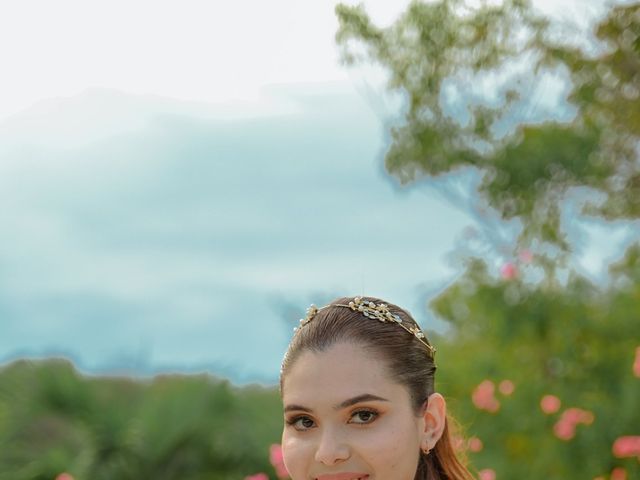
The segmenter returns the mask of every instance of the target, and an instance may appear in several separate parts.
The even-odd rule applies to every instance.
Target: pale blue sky
[[[216,7],[213,2],[117,2],[22,2],[0,8],[0,60],[6,66],[0,107],[0,361],[23,356],[67,355],[87,372],[149,373],[160,370],[194,371],[204,369],[242,381],[274,382],[292,324],[310,302],[321,303],[343,294],[372,294],[407,307],[427,329],[444,330],[444,325],[429,315],[425,301],[455,278],[459,266],[448,257],[461,244],[475,220],[438,196],[438,189],[424,183],[402,188],[382,171],[385,132],[380,117],[388,112],[380,83],[363,70],[346,70],[338,64],[333,39],[336,26],[332,3],[282,0],[271,2],[234,2]],[[594,278],[629,239],[630,231],[590,222],[577,267]],[[365,2],[378,22],[389,22],[406,2]],[[601,1],[584,10],[597,13]],[[464,188],[473,177],[458,180]],[[506,258],[493,258],[495,268]]]
[[[303,83],[350,82],[360,74],[347,71],[339,64],[334,39],[337,23],[334,11],[337,0],[238,0],[231,2],[204,0],[113,0],[106,2],[79,0],[22,0],[0,3],[0,58],[3,67],[0,97],[0,120],[25,109],[39,99],[76,95],[88,87],[106,87],[134,94],[152,95],[199,102],[228,103],[260,103],[264,85]],[[604,12],[608,0],[533,0],[534,5],[544,13],[582,27]],[[363,3],[373,20],[380,25],[388,25],[404,10],[410,0],[345,0],[346,4]],[[484,0],[491,5],[499,0]],[[473,5],[481,0],[468,0]]]

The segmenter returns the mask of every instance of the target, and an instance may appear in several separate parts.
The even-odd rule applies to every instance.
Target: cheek
[[[282,450],[284,463],[289,473],[292,480],[296,480],[306,478],[306,470],[313,460],[313,453],[310,445],[298,438],[288,436],[285,430],[282,439]]]
[[[367,436],[364,441],[368,444],[368,446],[371,451],[388,458],[394,458],[400,456],[410,448],[415,447],[415,441],[412,441],[408,432],[399,428],[393,428],[385,431],[378,432],[374,435]]]
[[[371,462],[381,472],[393,472],[396,476],[393,478],[412,478],[416,470],[419,458],[419,440],[415,429],[411,428],[411,425],[399,426],[394,426],[385,431],[367,438],[367,445],[364,446],[368,452],[368,456]]]

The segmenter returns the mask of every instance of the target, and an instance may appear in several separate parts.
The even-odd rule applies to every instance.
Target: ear
[[[424,451],[433,449],[443,433],[445,425],[446,413],[446,403],[444,397],[438,393],[434,393],[429,396],[423,411],[424,430],[422,434],[421,449]]]

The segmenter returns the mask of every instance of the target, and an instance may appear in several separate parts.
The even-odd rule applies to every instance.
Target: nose
[[[326,465],[334,465],[349,458],[350,454],[350,448],[349,446],[339,433],[334,430],[325,429],[320,436],[316,449],[315,456],[315,460]]]

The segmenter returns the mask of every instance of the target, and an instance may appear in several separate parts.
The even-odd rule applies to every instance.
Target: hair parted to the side
[[[395,324],[376,321],[348,308],[331,305],[347,305],[353,298],[345,297],[334,300],[325,308],[320,309],[309,323],[297,330],[285,354],[281,369],[280,388],[282,390],[287,373],[301,353],[308,350],[316,352],[321,352],[340,342],[351,342],[373,352],[386,362],[394,379],[408,389],[415,413],[418,415],[425,401],[434,391],[434,378],[436,366],[426,346]],[[457,425],[451,417],[447,416],[442,436],[433,449],[427,454],[421,453],[415,480],[470,480],[474,478],[459,455],[453,441],[454,435]],[[397,306],[376,298],[362,297],[368,302],[385,303],[391,312],[400,316],[404,324],[417,325],[409,313]]]

